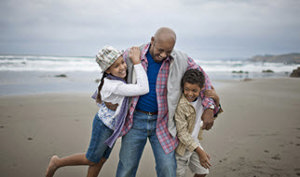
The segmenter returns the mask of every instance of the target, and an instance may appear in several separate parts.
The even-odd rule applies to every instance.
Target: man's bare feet
[[[56,155],[52,156],[48,165],[48,167],[46,173],[46,177],[53,177],[54,174],[57,169],[58,168],[56,163],[59,159],[60,158]]]

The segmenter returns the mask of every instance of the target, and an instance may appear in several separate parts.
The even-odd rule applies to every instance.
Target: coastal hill
[[[247,60],[257,62],[272,62],[277,63],[294,64],[300,64],[300,53],[289,53],[291,54],[274,55],[257,55]]]

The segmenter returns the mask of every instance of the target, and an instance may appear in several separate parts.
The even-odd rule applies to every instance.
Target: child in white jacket
[[[85,165],[89,165],[87,176],[90,177],[97,177],[103,165],[108,158],[112,150],[113,146],[123,127],[128,109],[128,97],[142,95],[149,92],[149,86],[146,73],[140,62],[140,51],[138,47],[132,47],[129,53],[129,57],[134,65],[134,69],[136,73],[137,80],[136,84],[126,84],[127,69],[127,65],[123,58],[122,53],[110,46],[106,46],[99,51],[96,57],[96,60],[100,67],[103,74],[97,92],[92,96],[96,100],[100,108],[93,121],[92,135],[87,153],[74,154],[60,159],[57,155],[51,157],[46,173],[46,177],[52,177],[57,169],[64,166]],[[104,102],[110,102],[114,104],[119,104],[115,112],[107,108]]]

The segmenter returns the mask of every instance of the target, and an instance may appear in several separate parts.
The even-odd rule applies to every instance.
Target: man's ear
[[[153,35],[151,38],[151,42],[150,42],[152,46],[153,44],[155,39]]]

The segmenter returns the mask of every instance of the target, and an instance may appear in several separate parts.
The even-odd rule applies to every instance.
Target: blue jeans
[[[105,158],[108,159],[112,150],[112,148],[110,148],[104,143],[108,137],[109,138],[112,134],[113,132],[114,131],[107,127],[106,127],[104,123],[102,122],[98,116],[98,113],[96,113],[93,123],[92,134],[89,147],[87,152],[86,154],[86,158],[90,161],[97,163],[99,162],[101,158]]]
[[[133,117],[133,126],[129,132],[122,138],[122,142],[119,157],[119,162],[116,177],[132,177],[136,176],[137,169],[148,137],[151,144],[152,149],[155,157],[157,177],[176,177],[176,164],[175,153],[174,151],[168,154],[165,153],[157,137],[156,132],[156,125],[157,115],[152,115],[152,116],[139,112],[135,111]]]

